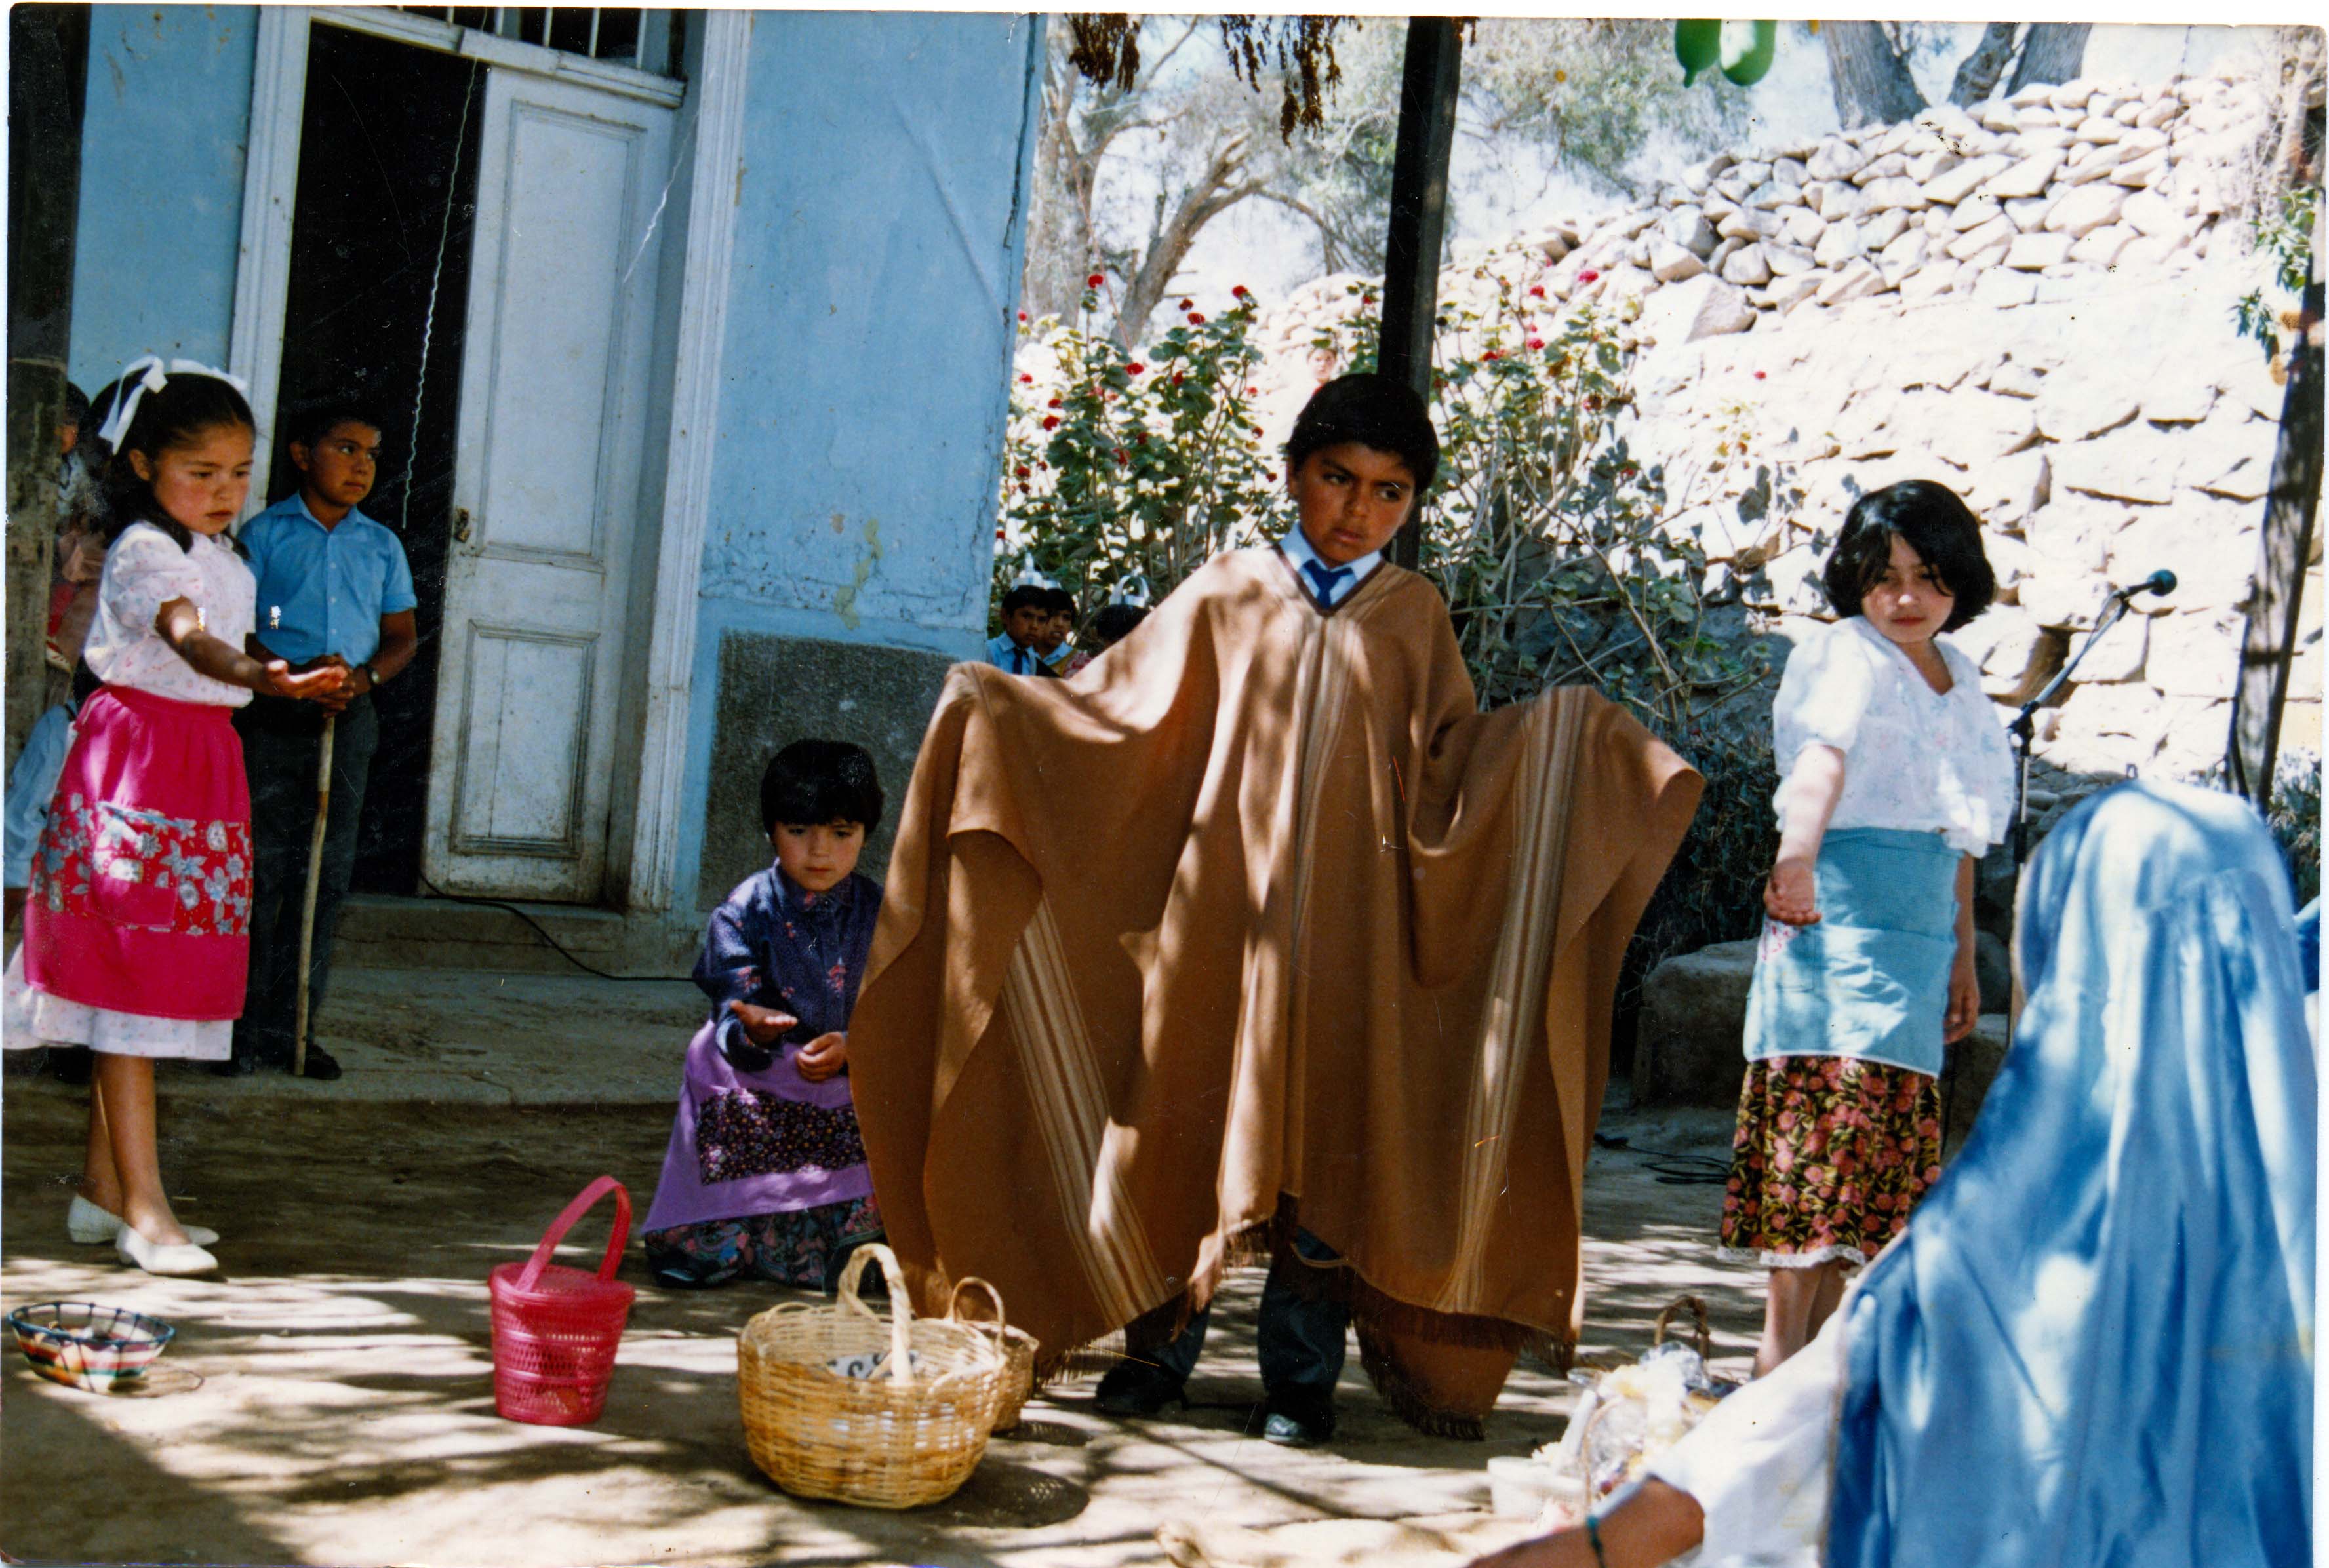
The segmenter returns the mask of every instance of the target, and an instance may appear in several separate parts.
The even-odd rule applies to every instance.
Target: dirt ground
[[[180,1330],[144,1394],[99,1396],[42,1382],[13,1353],[0,1385],[0,1548],[24,1561],[372,1564],[845,1563],[1116,1565],[1161,1563],[1155,1531],[1174,1519],[1257,1526],[1322,1516],[1406,1517],[1487,1507],[1486,1460],[1526,1451],[1561,1433],[1571,1388],[1541,1366],[1517,1370],[1483,1443],[1420,1438],[1381,1410],[1352,1357],[1341,1397],[1342,1431],[1329,1450],[1286,1451],[1242,1432],[1260,1390],[1250,1347],[1259,1273],[1233,1279],[1185,1412],[1148,1422],[1115,1422],[1090,1410],[1089,1384],[1036,1395],[1020,1432],[995,1439],[973,1479],[949,1502],[900,1515],[795,1500],[761,1478],[747,1459],[735,1400],[733,1335],[748,1317],[789,1293],[763,1285],[675,1295],[646,1284],[635,1242],[623,1272],[642,1286],[602,1422],[566,1431],[505,1423],[493,1413],[486,1276],[495,1263],[524,1257],[566,1198],[598,1173],[616,1173],[645,1208],[669,1127],[665,1101],[580,1106],[513,1103],[495,1086],[461,1100],[364,1097],[362,1048],[350,1054],[352,1091],[275,1078],[271,1093],[183,1070],[163,1077],[164,1162],[183,1216],[222,1230],[222,1274],[193,1282],[151,1279],[62,1235],[85,1115],[80,1094],[44,1079],[7,1080],[0,1294],[8,1308],[54,1299],[92,1299],[159,1315]],[[1719,1187],[1662,1184],[1646,1156],[1598,1150],[1589,1175],[1586,1360],[1627,1357],[1644,1348],[1657,1308],[1683,1291],[1703,1294],[1714,1316],[1718,1361],[1741,1370],[1759,1319],[1759,1277],[1711,1259]],[[1603,1128],[1640,1146],[1720,1154],[1727,1117],[1605,1115]],[[603,1205],[568,1261],[592,1262],[606,1233]]]

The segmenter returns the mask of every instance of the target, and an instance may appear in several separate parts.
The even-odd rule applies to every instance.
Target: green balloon
[[[1736,86],[1752,86],[1767,74],[1774,61],[1776,52],[1777,26],[1773,22],[1759,21],[1751,23],[1751,44],[1734,58],[1725,58],[1721,68],[1723,75]],[[1735,48],[1738,41],[1734,38],[1723,41]],[[1730,49],[1724,49],[1722,54],[1730,55]]]
[[[1686,20],[1676,22],[1674,31],[1676,56],[1685,70],[1685,86],[1693,85],[1701,73],[1717,65],[1720,60],[1722,23],[1716,20]]]

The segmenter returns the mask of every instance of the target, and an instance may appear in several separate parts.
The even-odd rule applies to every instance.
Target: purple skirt
[[[680,1100],[654,1201],[641,1229],[651,1232],[714,1221],[797,1211],[865,1197],[873,1190],[845,1074],[815,1084],[802,1078],[792,1063],[797,1047],[786,1046],[769,1068],[747,1074],[735,1068],[717,1047],[714,1024],[708,1020],[694,1035],[686,1054]]]

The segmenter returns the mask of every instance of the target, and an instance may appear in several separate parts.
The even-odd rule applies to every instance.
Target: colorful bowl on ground
[[[42,1376],[69,1385],[103,1394],[117,1383],[140,1376],[173,1339],[176,1330],[163,1320],[126,1310],[87,1301],[53,1301],[21,1308],[8,1314],[8,1322],[25,1357]]]

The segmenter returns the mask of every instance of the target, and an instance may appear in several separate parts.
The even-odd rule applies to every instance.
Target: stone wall
[[[1678,526],[1696,530],[1712,559],[1749,575],[1759,625],[1785,636],[1825,610],[1813,578],[1855,496],[1907,476],[1948,483],[1982,514],[2003,588],[1997,607],[1957,634],[2000,703],[2019,703],[2056,671],[2105,606],[2109,587],[2172,569],[2180,587],[2137,606],[2082,662],[2063,700],[2041,715],[2038,755],[2061,770],[2043,803],[2127,771],[2186,776],[2221,760],[2283,393],[2257,343],[2234,335],[2233,302],[2265,277],[2239,208],[2268,100],[2253,81],[2213,77],[2146,88],[2080,81],[1745,155],[1724,154],[1685,170],[1641,207],[1542,229],[1468,257],[1444,287],[1483,302],[1531,276],[1552,301],[1596,301],[1628,323],[1637,343],[1636,416],[1620,426],[1637,460],[1663,465]],[[1329,364],[1311,346],[1323,324],[1356,307],[1351,278],[1335,277],[1306,289],[1267,325],[1275,437]],[[2319,749],[2321,589],[2317,548],[2304,599],[2305,643],[2283,746]]]

